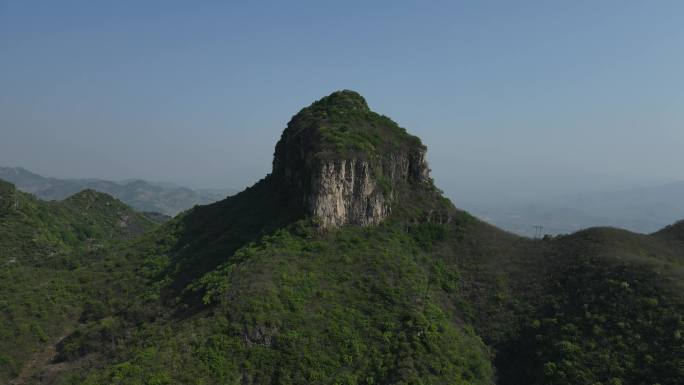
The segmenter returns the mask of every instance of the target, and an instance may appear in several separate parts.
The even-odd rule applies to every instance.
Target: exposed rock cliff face
[[[273,169],[273,175],[282,179],[291,190],[294,199],[325,228],[351,224],[365,226],[379,223],[389,215],[393,204],[406,188],[417,188],[431,184],[425,155],[426,149],[418,139],[408,134],[389,119],[371,112],[361,96],[351,91],[338,91],[304,109],[291,120],[276,147]]]

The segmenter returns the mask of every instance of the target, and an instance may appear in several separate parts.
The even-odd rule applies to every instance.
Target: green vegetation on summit
[[[303,109],[292,119],[283,133],[283,138],[302,136],[303,132],[312,134],[316,149],[315,155],[324,158],[337,158],[348,159],[353,157],[388,156],[412,146],[424,148],[419,138],[411,135],[389,118],[371,111],[363,97],[354,91],[342,90],[331,94],[315,102],[310,106]],[[288,140],[281,140],[276,147],[276,152],[285,151],[290,144]]]
[[[293,117],[276,147],[273,173],[237,195],[207,206],[199,206],[128,242],[104,245],[86,271],[102,280],[71,279],[75,287],[96,288],[98,296],[58,301],[83,303],[76,318],[63,317],[70,333],[56,345],[56,360],[30,373],[38,384],[473,384],[592,385],[645,384],[676,385],[684,382],[684,303],[681,289],[684,257],[684,229],[679,223],[650,236],[614,229],[592,229],[566,236],[533,240],[508,234],[455,208],[432,183],[424,157],[426,147],[389,119],[371,112],[362,96],[350,91],[339,91],[316,102]],[[41,338],[29,342],[1,338],[3,351],[18,348],[28,352]],[[1,356],[11,367],[6,376],[18,375],[27,354],[18,358]],[[85,269],[81,258],[74,270],[65,269],[65,276]],[[89,243],[77,237],[73,247],[87,248]],[[40,316],[27,313],[23,319],[40,322]],[[25,238],[11,242],[20,251]],[[11,200],[1,200],[0,207],[12,207]],[[2,335],[12,335],[3,324]]]

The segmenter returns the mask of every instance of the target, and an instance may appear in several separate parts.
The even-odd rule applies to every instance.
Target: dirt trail
[[[34,376],[43,372],[56,372],[60,370],[63,365],[52,363],[58,354],[57,349],[58,344],[72,332],[68,331],[56,339],[43,350],[33,354],[23,367],[18,376],[10,382],[10,385],[29,385],[34,384]]]

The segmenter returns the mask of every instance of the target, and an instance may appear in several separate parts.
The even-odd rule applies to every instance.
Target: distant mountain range
[[[641,233],[652,233],[684,216],[684,181],[654,186],[614,191],[592,192],[562,196],[556,198],[524,203],[478,204],[465,205],[472,213],[496,225],[518,234],[533,236],[535,232],[535,226],[543,226],[542,234],[554,234],[571,233],[584,228],[599,226],[607,226],[618,227]]]
[[[154,212],[174,216],[180,212],[197,205],[212,203],[235,193],[235,190],[227,189],[201,189],[197,190],[165,183],[158,183],[141,180],[111,181],[99,179],[61,179],[42,176],[20,167],[0,167],[0,179],[13,183],[19,190],[33,194],[42,200],[61,200],[85,189],[90,189],[109,194],[129,205],[139,212]]]

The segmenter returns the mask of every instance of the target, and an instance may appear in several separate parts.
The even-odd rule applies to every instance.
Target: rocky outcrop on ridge
[[[403,189],[431,185],[428,166],[425,158],[426,148],[417,137],[410,135],[388,118],[371,111],[363,98],[357,92],[337,91],[305,108],[292,118],[276,146],[273,165],[273,175],[284,181],[291,191],[294,199],[325,228],[337,227],[348,224],[364,226],[377,224],[389,215],[393,204],[400,196]]]

